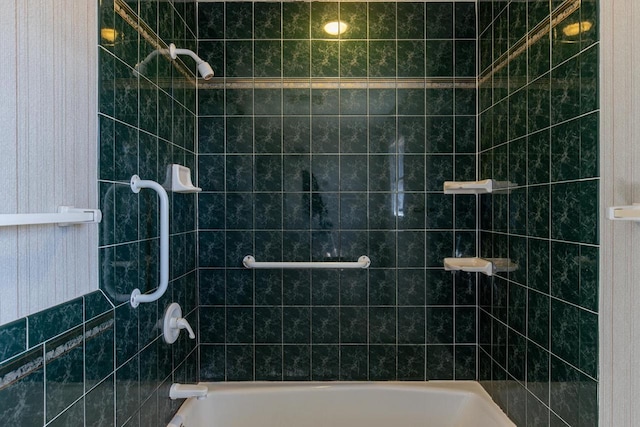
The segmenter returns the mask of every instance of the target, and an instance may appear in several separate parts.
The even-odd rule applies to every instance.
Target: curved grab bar
[[[347,269],[368,268],[371,262],[368,256],[364,255],[360,257],[357,262],[257,262],[253,256],[248,255],[243,258],[243,264],[246,268],[261,269]]]
[[[130,300],[131,306],[135,308],[141,303],[152,302],[157,300],[163,296],[168,287],[169,273],[169,211],[168,196],[166,191],[159,183],[149,180],[142,180],[135,174],[131,179],[130,184],[131,188],[134,193],[139,193],[140,189],[144,188],[148,188],[152,189],[158,193],[160,204],[160,283],[156,291],[151,294],[141,294],[141,291],[137,288],[132,292]]]

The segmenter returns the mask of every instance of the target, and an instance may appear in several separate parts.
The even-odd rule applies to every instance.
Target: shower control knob
[[[195,339],[195,334],[188,321],[182,317],[182,311],[180,305],[176,303],[171,303],[165,312],[163,324],[163,337],[166,343],[173,344],[177,339],[181,330],[186,329],[190,339]]]

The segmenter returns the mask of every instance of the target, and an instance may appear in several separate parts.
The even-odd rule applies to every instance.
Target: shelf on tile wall
[[[498,272],[511,272],[517,270],[517,264],[513,263],[509,258],[490,258],[467,257],[463,258],[444,258],[444,270],[449,271],[478,272],[491,276]]]
[[[507,181],[499,181],[491,179],[484,179],[486,180],[472,181],[445,181],[443,186],[444,194],[483,194],[492,193],[500,191],[506,191],[510,188],[517,185]]]

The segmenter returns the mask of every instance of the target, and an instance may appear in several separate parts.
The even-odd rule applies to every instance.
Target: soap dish
[[[177,164],[170,164],[167,169],[167,176],[163,187],[169,191],[180,193],[194,193],[201,192],[202,189],[194,186],[192,182],[190,169],[184,166]]]

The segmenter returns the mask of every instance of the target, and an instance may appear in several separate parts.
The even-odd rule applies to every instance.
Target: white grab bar
[[[169,277],[169,211],[168,196],[166,191],[159,183],[149,180],[142,180],[135,174],[131,179],[130,184],[131,188],[134,193],[139,193],[140,189],[144,188],[148,188],[152,189],[158,193],[160,204],[160,283],[156,291],[151,294],[141,294],[140,290],[136,288],[131,294],[130,302],[132,307],[136,307],[141,303],[153,302],[162,297],[167,290]]]
[[[246,268],[259,269],[347,269],[368,268],[371,262],[368,256],[364,255],[360,257],[357,262],[257,262],[253,256],[248,255],[243,258],[243,264]]]
[[[47,224],[56,224],[60,226],[68,226],[78,224],[84,224],[97,223],[101,222],[102,216],[101,211],[96,209],[82,209],[71,206],[60,206],[57,213],[37,213],[15,214],[0,214],[0,226],[36,225]]]

